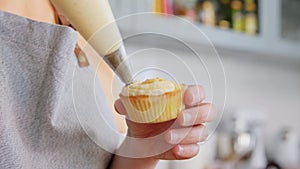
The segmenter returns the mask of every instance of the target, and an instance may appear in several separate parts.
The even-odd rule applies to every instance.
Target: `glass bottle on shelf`
[[[201,18],[202,8],[203,2],[206,0],[197,0],[195,7],[196,16],[196,20],[199,22],[201,22]]]
[[[231,17],[230,8],[231,10],[230,5],[230,0],[219,0],[219,4],[220,6],[217,12],[217,23],[220,28],[225,29],[229,29],[231,26]]]
[[[195,21],[196,19],[196,13],[195,8],[196,4],[196,0],[174,0],[174,14],[177,15],[181,16],[189,20]]]
[[[185,16],[186,10],[184,3],[184,1],[182,0],[174,0],[173,5],[174,11],[174,15],[181,16]]]
[[[203,0],[205,1],[201,1],[200,10],[198,12],[198,16],[200,20],[200,22],[204,24],[205,25],[211,26],[215,26],[216,24],[216,12],[217,6],[215,1],[211,0]],[[198,3],[199,5],[199,0]]]
[[[235,31],[239,32],[243,32],[244,30],[244,21],[243,8],[243,4],[241,0],[233,0],[231,3],[231,8],[232,24],[232,29]]]
[[[256,12],[257,10],[257,6],[255,0],[245,0],[244,6],[245,12],[245,33],[249,35],[256,35],[258,31],[258,17]]]

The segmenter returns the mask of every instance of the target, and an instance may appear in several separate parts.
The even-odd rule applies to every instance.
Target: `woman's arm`
[[[150,158],[143,158],[139,159],[129,158],[118,156],[116,155],[113,160],[113,162],[110,168],[113,169],[122,169],[126,168],[135,169],[154,169],[156,166],[159,160],[158,159]]]
[[[28,0],[24,1],[16,0],[0,0],[0,10],[1,10],[29,18],[35,20],[43,22],[51,23],[55,24],[57,20],[56,13],[55,15],[55,10],[49,0]]]

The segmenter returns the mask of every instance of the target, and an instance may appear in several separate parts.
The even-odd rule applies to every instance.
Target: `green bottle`
[[[234,0],[231,2],[231,6],[232,22],[232,29],[235,31],[240,32],[244,32],[244,19],[243,8],[243,4],[241,0]]]

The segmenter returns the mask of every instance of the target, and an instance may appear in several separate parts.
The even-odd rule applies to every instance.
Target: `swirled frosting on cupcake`
[[[127,86],[125,86],[122,90],[121,95],[126,96],[132,96],[149,95],[154,96],[161,95],[165,93],[174,91],[174,90],[178,89],[178,85],[175,83],[171,81],[160,78],[155,78],[153,79],[149,79],[143,82],[136,82]]]

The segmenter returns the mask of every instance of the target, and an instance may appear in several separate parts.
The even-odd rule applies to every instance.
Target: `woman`
[[[201,103],[205,98],[202,86],[189,86],[184,95],[184,102],[187,108],[179,115],[177,128],[169,129],[170,125],[175,121],[152,125],[138,124],[127,120],[128,130],[128,136],[142,138],[152,136],[166,130],[165,143],[175,146],[169,150],[158,155],[145,158],[133,158],[110,154],[94,143],[81,128],[77,119],[72,102],[72,92],[70,88],[72,75],[72,71],[75,67],[76,58],[74,52],[77,36],[76,32],[71,28],[54,24],[60,23],[55,10],[49,0],[28,0],[24,1],[14,0],[0,0],[0,101],[0,168],[51,168],[55,169],[60,168],[80,169],[87,168],[112,168],[149,169],[154,168],[160,159],[172,160],[189,159],[198,154],[199,148],[198,142],[205,140],[207,136],[207,129],[201,124],[211,120],[215,112],[209,111],[212,105]],[[118,99],[115,104],[115,108],[121,115],[127,114],[122,104]],[[80,82],[83,86],[85,81],[83,76]],[[137,147],[126,147],[131,150]],[[98,111],[93,108],[88,111]],[[186,129],[190,129],[186,136]],[[210,113],[209,119],[205,117]]]

